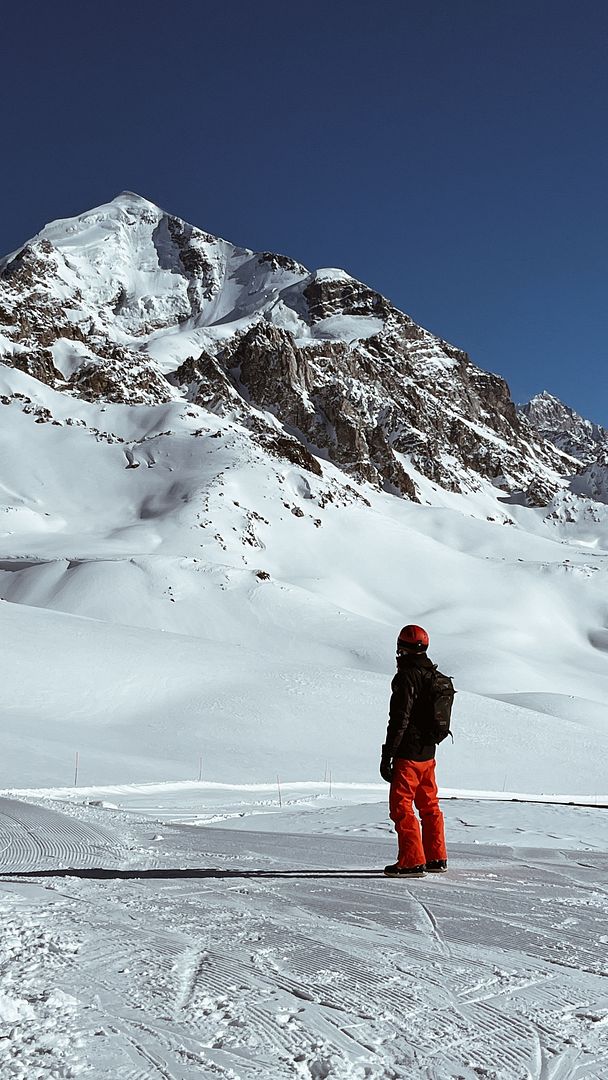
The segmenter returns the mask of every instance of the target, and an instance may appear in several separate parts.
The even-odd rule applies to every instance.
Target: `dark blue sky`
[[[70,216],[130,188],[213,233],[252,248],[285,252],[310,266],[341,266],[382,292],[429,329],[466,349],[476,363],[505,375],[518,401],[546,387],[585,414],[608,425],[604,372],[608,337],[606,294],[608,251],[608,5],[602,0],[496,0],[329,0],[290,5],[283,0],[192,0],[88,3],[23,1],[3,8],[0,44],[3,99],[0,252],[10,252],[52,218]]]

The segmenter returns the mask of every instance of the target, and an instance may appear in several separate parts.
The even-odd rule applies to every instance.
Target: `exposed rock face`
[[[213,356],[203,350],[197,359],[191,357],[184,361],[176,371],[168,376],[170,383],[177,388],[186,399],[199,406],[222,416],[233,407],[240,411],[243,401],[227,375]]]
[[[299,276],[305,276],[307,272],[306,268],[287,256],[269,252],[264,252],[258,255],[259,264],[269,264],[274,271],[288,271]]]
[[[608,430],[584,418],[545,390],[518,409],[526,417],[531,427],[541,436],[551,442],[566,454],[588,464],[608,455]]]
[[[79,397],[89,401],[101,399],[111,402],[121,403],[125,401],[125,394],[127,390],[129,402],[134,404],[145,403],[159,403],[170,400],[171,395],[167,391],[166,381],[148,364],[139,362],[135,359],[129,366],[129,378],[126,387],[123,373],[124,369],[120,362],[92,363],[79,368],[69,381],[68,388]],[[117,362],[124,359],[124,354],[114,358]]]
[[[190,306],[190,314],[198,313],[201,309],[202,301],[211,299],[218,288],[219,282],[214,272],[214,265],[205,252],[205,244],[213,240],[175,216],[163,216],[155,232],[155,240],[160,257],[159,262],[162,267],[162,249],[158,241],[165,228],[171,243],[168,248],[174,258],[176,248],[183,273],[187,280],[187,293]],[[171,257],[168,268],[171,268]]]
[[[156,404],[179,396],[205,409],[233,417],[269,450],[315,473],[321,468],[314,452],[357,477],[411,499],[420,498],[420,476],[453,491],[471,490],[488,480],[507,495],[523,491],[534,506],[549,500],[570,468],[564,462],[565,443],[548,444],[532,410],[518,415],[504,379],[476,368],[465,352],[430,334],[378,293],[339,269],[310,272],[289,257],[266,252],[258,255],[203,232],[137,196],[125,192],[110,203],[72,219],[52,223],[14,256],[0,262],[0,359],[69,394],[92,400]]]
[[[60,259],[52,244],[46,239],[26,245],[12,260],[0,265],[0,325],[7,336],[20,347],[17,351],[35,353],[50,346],[60,337],[72,340],[86,341],[85,333],[80,327],[70,322],[69,316],[70,302],[65,302],[60,306],[48,287],[48,283],[56,281],[58,275]],[[38,366],[41,371],[49,367],[48,356],[46,361]],[[33,354],[31,360],[32,367],[36,367]]]
[[[318,461],[299,440],[278,432],[267,431],[260,434],[259,441],[265,449],[276,456],[287,460],[293,464],[318,476],[322,476],[322,470]]]
[[[328,276],[320,272],[312,275],[309,282],[302,291],[307,303],[311,322],[314,323],[336,315],[364,316],[368,315],[386,318],[393,311],[392,306],[384,297],[347,275],[339,273]]]
[[[531,499],[537,505],[541,490],[529,488],[535,478],[529,460],[544,453],[529,446],[530,435],[521,425],[504,380],[476,369],[465,354],[453,349],[441,364],[426,354],[426,333],[412,334],[411,321],[384,302],[390,312],[385,329],[369,339],[348,343],[341,341],[306,341],[300,344],[291,333],[263,319],[218,354],[218,361],[257,406],[272,412],[311,447],[320,449],[340,466],[363,479],[394,490],[410,498],[416,498],[416,488],[403,459],[407,457],[414,469],[450,490],[463,490],[462,469],[454,470],[454,459],[473,476],[480,475],[511,491],[516,487],[530,489]],[[561,463],[549,450],[544,456],[553,469],[544,479],[547,501],[558,487],[557,470]]]
[[[22,351],[14,353],[12,360],[14,367],[49,385],[57,385],[62,379],[61,373],[55,368],[52,353],[46,349],[38,349],[30,352],[26,349]]]

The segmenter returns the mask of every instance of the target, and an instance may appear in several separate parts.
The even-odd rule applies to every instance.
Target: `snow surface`
[[[600,1080],[608,1069],[607,916],[608,855],[601,853],[606,811],[559,806],[509,806],[466,800],[444,802],[450,841],[450,873],[408,883],[383,878],[379,868],[395,854],[384,802],[368,801],[378,791],[289,792],[282,809],[260,805],[258,792],[179,788],[168,791],[122,788],[119,807],[104,806],[102,798],[16,800],[0,798],[0,908],[4,928],[0,945],[0,1070],[2,1077],[192,1080],[196,1078],[342,1080],[480,1079]],[[221,810],[227,812],[219,827],[190,827],[187,810]],[[239,799],[248,830],[227,828],[234,799]]]

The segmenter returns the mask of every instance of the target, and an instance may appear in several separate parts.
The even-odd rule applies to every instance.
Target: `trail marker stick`
[[[78,781],[79,761],[79,753],[80,752],[76,751],[75,756],[75,765],[74,782],[74,786],[77,786]]]
[[[279,777],[277,774],[277,783],[278,795],[279,807],[282,808],[282,800],[281,789]]]

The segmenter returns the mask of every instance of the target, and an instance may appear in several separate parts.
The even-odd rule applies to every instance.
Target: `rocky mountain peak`
[[[608,430],[586,419],[546,390],[531,399],[528,403],[518,406],[520,414],[525,416],[532,428],[542,437],[570,456],[581,461],[586,465],[593,463],[608,453]]]
[[[53,222],[14,255],[0,263],[0,359],[70,396],[151,405],[181,397],[206,410],[233,415],[258,441],[286,448],[309,468],[326,458],[356,477],[412,499],[419,498],[422,479],[452,491],[471,491],[485,484],[535,503],[547,502],[562,483],[569,443],[546,439],[562,414],[550,394],[517,412],[504,379],[476,367],[465,352],[432,335],[376,291],[339,268],[309,270],[288,256],[238,247],[193,226],[133,192],[122,192],[108,203],[72,218]],[[597,433],[591,424],[584,437],[597,443]],[[571,432],[574,413],[559,428]]]

